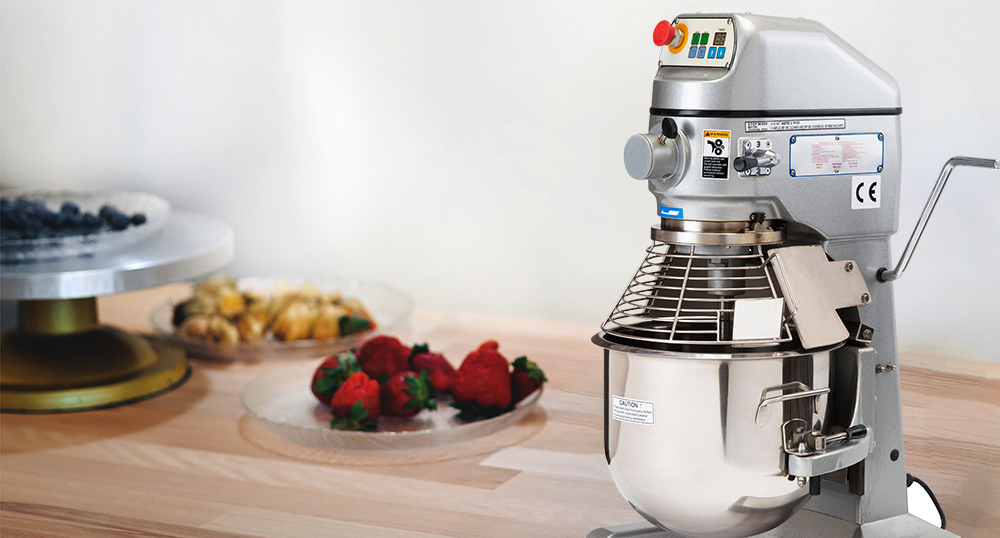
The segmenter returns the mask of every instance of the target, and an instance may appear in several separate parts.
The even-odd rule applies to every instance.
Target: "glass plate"
[[[517,404],[513,410],[493,418],[470,422],[461,421],[457,417],[459,411],[451,407],[448,399],[439,398],[437,411],[424,410],[414,417],[380,417],[377,430],[369,432],[330,429],[332,414],[329,407],[317,401],[309,389],[309,384],[318,363],[295,363],[281,366],[263,373],[248,383],[242,391],[241,400],[244,407],[263,428],[289,441],[312,447],[331,449],[370,450],[394,450],[440,446],[482,437],[516,424],[529,414],[540,398],[542,390],[536,391]]]
[[[96,214],[104,204],[111,204],[125,214],[144,213],[148,219],[144,224],[119,231],[104,230],[94,234],[30,239],[9,240],[0,242],[0,262],[7,263],[49,261],[78,256],[92,255],[105,251],[121,249],[146,239],[163,227],[171,210],[170,204],[160,197],[147,193],[120,191],[60,191],[17,189],[0,190],[0,196],[13,200],[22,197],[45,203],[50,210],[58,211],[63,203],[68,201],[76,203],[82,213],[90,212]]]
[[[175,302],[170,300],[158,306],[150,313],[150,321],[158,334],[182,345],[190,356],[218,361],[244,361],[253,362],[265,360],[325,357],[332,354],[355,348],[376,333],[387,331],[399,326],[408,319],[413,309],[412,299],[404,292],[380,283],[356,279],[339,278],[263,277],[246,277],[238,280],[237,287],[241,290],[254,291],[267,295],[279,284],[288,284],[294,287],[299,287],[308,282],[313,284],[322,293],[340,291],[345,298],[358,298],[377,324],[375,331],[366,331],[342,337],[323,340],[300,340],[285,342],[270,336],[262,342],[224,344],[192,339],[176,334],[172,319]]]

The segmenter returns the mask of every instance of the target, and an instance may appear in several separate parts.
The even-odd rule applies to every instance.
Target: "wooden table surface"
[[[537,412],[519,426],[468,446],[420,452],[411,457],[363,458],[300,447],[260,429],[240,406],[239,394],[245,383],[266,370],[288,363],[226,364],[192,360],[192,377],[177,389],[153,399],[117,408],[66,415],[0,415],[0,532],[3,536],[324,537],[583,537],[595,527],[641,520],[614,487],[603,458],[602,355],[589,341],[595,326],[418,310],[399,336],[409,342],[428,341],[456,362],[483,340],[495,338],[508,358],[525,354],[542,365],[550,379]],[[901,359],[907,469],[932,487],[945,509],[949,529],[965,538],[1000,536],[1000,365],[910,355]],[[100,299],[101,318],[107,323],[148,332],[147,313],[167,297],[184,296],[185,287],[176,285]],[[413,460],[453,458],[422,463]]]

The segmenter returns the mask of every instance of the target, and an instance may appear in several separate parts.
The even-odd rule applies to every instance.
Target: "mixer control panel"
[[[729,68],[736,51],[736,34],[732,19],[723,17],[706,17],[690,18],[686,17],[675,19],[672,26],[677,37],[661,47],[660,66]],[[654,33],[654,42],[660,44],[663,40],[657,40]]]

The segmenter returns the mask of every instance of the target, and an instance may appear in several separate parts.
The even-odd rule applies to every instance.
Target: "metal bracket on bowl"
[[[782,424],[782,433],[785,456],[782,461],[782,469],[786,474],[799,477],[814,477],[844,469],[859,462],[867,457],[872,445],[872,439],[869,428],[859,424],[834,434],[824,435],[816,430],[809,429],[807,423],[800,419],[792,419]]]
[[[758,426],[762,426],[766,420],[766,408],[771,404],[792,400],[812,397],[816,397],[827,394],[832,390],[829,388],[812,389],[807,385],[798,381],[766,388],[762,391],[761,400],[758,406],[755,416],[755,422]],[[795,389],[801,391],[790,394],[781,394],[777,396],[767,397],[768,392],[780,391],[783,392],[789,389]]]

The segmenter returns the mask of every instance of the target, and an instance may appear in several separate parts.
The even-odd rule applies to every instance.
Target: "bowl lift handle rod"
[[[880,282],[888,282],[898,279],[906,268],[928,221],[935,207],[953,168],[957,166],[970,166],[986,168],[1000,169],[1000,160],[956,156],[948,160],[944,166],[913,232],[895,268],[891,271],[886,268],[880,268],[876,276]]]

